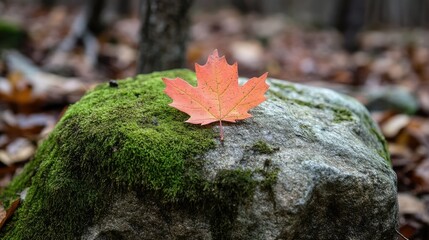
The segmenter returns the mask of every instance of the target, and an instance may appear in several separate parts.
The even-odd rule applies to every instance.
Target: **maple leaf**
[[[203,125],[219,121],[221,141],[223,139],[223,132],[222,121],[233,122],[251,117],[247,111],[260,104],[266,99],[264,93],[270,88],[265,82],[268,72],[259,77],[250,78],[242,87],[238,83],[238,72],[237,63],[229,65],[224,56],[219,57],[217,50],[213,50],[215,51],[209,56],[206,65],[201,65],[195,64],[197,80],[197,87],[192,86],[181,78],[170,79],[162,78],[166,86],[165,93],[174,100],[169,105],[191,116],[186,122],[194,124],[199,124]]]

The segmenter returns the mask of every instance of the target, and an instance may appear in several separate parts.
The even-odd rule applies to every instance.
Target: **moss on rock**
[[[376,138],[377,138],[379,144],[380,142],[382,146],[382,149],[378,149],[376,150],[379,156],[386,160],[391,166],[392,163],[390,157],[387,141],[381,133],[377,126],[374,122],[370,117],[369,115],[365,115],[363,118],[363,123]]]
[[[295,104],[315,109],[331,111],[333,116],[333,123],[340,123],[354,120],[352,112],[344,107],[338,106],[333,104],[304,101],[300,99],[287,97],[284,93],[276,92],[277,91],[272,91],[269,93],[276,98],[281,99],[279,100],[290,102],[293,104]],[[294,92],[299,91],[299,94],[303,94],[303,90],[294,90],[296,91]],[[293,89],[293,87],[288,87],[287,90]],[[283,88],[279,88],[283,90],[285,89]],[[278,86],[279,84],[275,85]]]
[[[297,94],[301,94],[305,93],[303,91],[296,88],[293,84],[289,84],[285,83],[281,84],[277,83],[273,83],[273,87],[274,86],[284,91],[291,92],[296,92]]]
[[[113,194],[134,189],[141,191],[154,191],[164,200],[173,202],[196,196],[185,191],[199,186],[188,186],[197,185],[198,171],[191,167],[199,167],[192,163],[193,157],[214,146],[214,135],[212,129],[183,123],[187,116],[168,106],[170,100],[163,92],[164,86],[160,77],[181,77],[195,83],[195,74],[186,70],[176,70],[137,76],[137,79],[127,79],[119,82],[119,88],[113,88],[104,83],[83,97],[80,102],[70,107],[53,132],[41,146],[32,162],[27,165],[23,173],[16,178],[2,195],[2,200],[12,198],[29,186],[26,199],[6,228],[2,232],[2,239],[42,239],[51,238],[68,239],[80,236],[85,227],[102,215]]]
[[[269,145],[264,141],[260,140],[257,141],[256,141],[252,147],[252,150],[261,154],[271,154],[278,150],[278,148],[274,147],[273,147]]]
[[[332,110],[334,113],[334,121],[335,123],[339,123],[345,121],[353,121],[353,115],[351,111],[345,108],[336,107],[338,108],[333,108]]]

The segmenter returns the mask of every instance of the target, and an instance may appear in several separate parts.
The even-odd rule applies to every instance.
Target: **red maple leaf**
[[[192,86],[182,79],[178,78],[171,79],[162,78],[166,86],[165,93],[174,100],[169,105],[191,116],[186,122],[194,124],[199,124],[203,125],[219,121],[221,140],[223,140],[223,134],[222,121],[233,122],[251,117],[247,111],[265,101],[264,93],[268,90],[269,86],[265,82],[267,73],[257,78],[256,77],[249,79],[242,87],[238,83],[238,76],[237,63],[229,65],[224,56],[220,57],[215,49],[211,56],[209,56],[206,65],[201,65],[195,64],[197,80],[197,87]]]

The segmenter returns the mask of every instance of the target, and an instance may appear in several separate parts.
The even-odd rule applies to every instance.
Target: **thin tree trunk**
[[[263,1],[257,0],[232,0],[232,3],[240,12],[245,13],[250,13],[254,12],[257,13],[261,13],[263,9],[262,5],[267,5],[271,4],[271,1],[261,2]]]
[[[359,46],[359,42],[357,37],[364,25],[365,9],[365,5],[364,1],[360,0],[343,0],[339,2],[337,13],[337,20],[335,24],[337,29],[343,34],[344,40],[344,46],[347,50],[352,52],[358,50]]]
[[[185,61],[186,51],[185,44],[189,27],[188,14],[189,9],[192,4],[192,0],[141,0],[141,8],[140,51],[139,53],[138,73],[148,73],[154,71],[176,68],[180,68],[185,66]]]
[[[42,5],[47,8],[50,8],[54,6],[56,1],[54,0],[41,0]]]
[[[116,0],[115,3],[117,11],[117,14],[122,17],[125,16],[130,15],[131,9],[131,0]]]
[[[102,31],[101,14],[102,12],[106,3],[106,0],[92,0],[87,2],[87,9],[89,18],[88,19],[88,30],[92,32],[93,34],[97,34]]]

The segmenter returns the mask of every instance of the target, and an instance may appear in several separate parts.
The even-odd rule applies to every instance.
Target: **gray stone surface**
[[[204,160],[207,179],[214,179],[219,171],[227,169],[269,169],[277,171],[277,180],[268,190],[258,186],[249,201],[239,206],[229,239],[278,239],[293,240],[300,239],[389,240],[396,239],[395,227],[397,223],[396,177],[390,165],[383,138],[364,107],[355,100],[329,90],[298,85],[276,80],[268,80],[271,86],[267,101],[251,111],[252,118],[233,124],[225,123],[225,139],[223,143],[217,141],[217,147],[200,158]],[[89,226],[84,239],[215,239],[210,230],[210,223],[207,217],[198,212],[193,213],[176,206],[166,211],[161,203],[130,193],[119,197],[106,216],[93,226]],[[263,151],[254,146],[258,143],[268,146],[270,151]],[[256,174],[255,179],[264,177]]]

